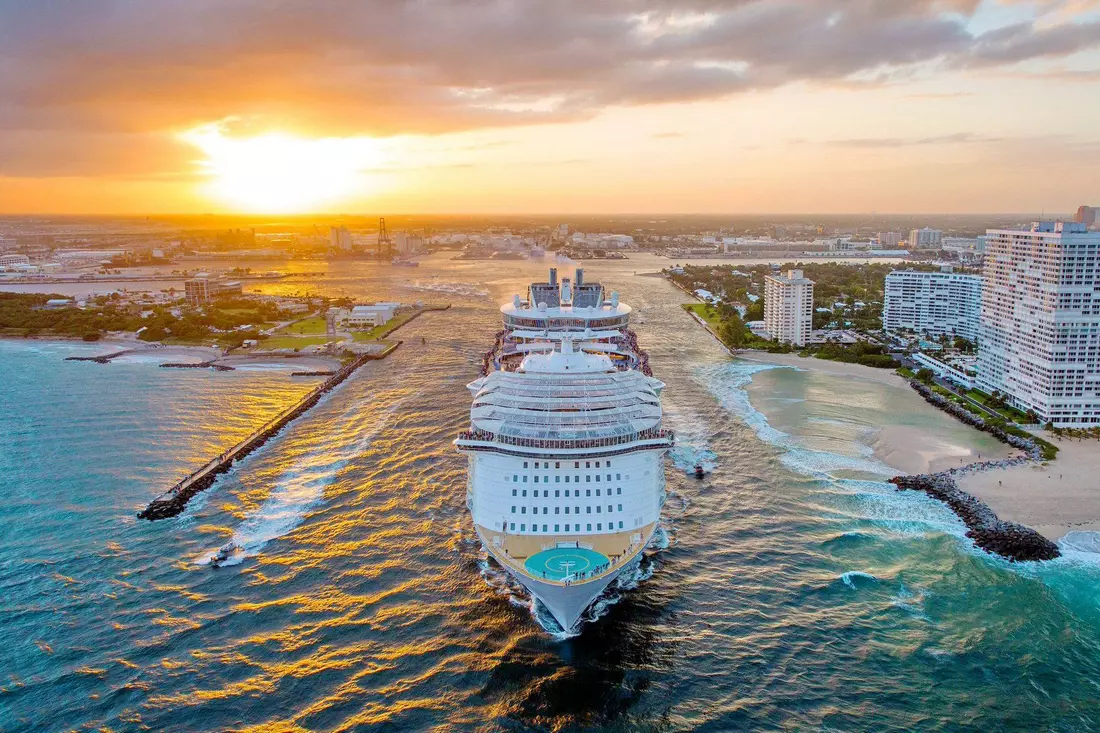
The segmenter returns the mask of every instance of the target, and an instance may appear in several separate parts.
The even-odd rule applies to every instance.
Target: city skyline
[[[1098,197],[1094,158],[1100,150],[1100,3],[1090,0],[752,1],[729,3],[612,1],[580,3],[329,3],[321,14],[303,4],[218,3],[24,2],[0,2],[0,99],[0,214],[412,212],[451,214],[718,213],[984,212],[1069,211]]]

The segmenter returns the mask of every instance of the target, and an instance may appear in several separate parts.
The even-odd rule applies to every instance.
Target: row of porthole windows
[[[527,497],[527,489],[520,490],[512,489],[512,497],[518,496],[517,492],[521,492],[522,497]],[[555,498],[561,498],[561,490],[555,490],[554,493]],[[542,494],[544,498],[549,498],[549,490],[543,490]],[[592,497],[592,489],[585,489],[586,496]],[[572,496],[580,497],[580,490],[575,489]],[[597,488],[594,493],[597,497],[601,496],[601,489]],[[621,487],[616,487],[616,495],[621,495],[622,491]],[[606,491],[607,496],[613,495],[610,486]],[[537,489],[531,494],[535,497],[540,496]],[[570,496],[569,489],[565,489],[565,498]]]
[[[519,526],[519,532],[527,532],[527,524],[521,523]],[[531,532],[539,532],[538,524],[532,524],[531,528]],[[574,523],[572,531],[579,532],[581,525]],[[586,531],[593,531],[593,525],[590,523],[586,523]],[[608,527],[609,531],[615,529],[615,522],[609,522]],[[548,525],[543,523],[541,532],[549,532]],[[555,523],[553,532],[561,532],[560,525]],[[510,531],[516,531],[516,522],[510,523]],[[602,531],[602,523],[596,523],[596,531]],[[618,529],[624,529],[624,525],[623,521],[618,521]],[[563,531],[567,532],[571,531],[568,523]]]
[[[511,481],[515,483],[528,483],[528,475],[522,476],[522,480],[518,474],[512,474]],[[586,483],[591,483],[593,480],[593,475],[585,475]],[[562,475],[555,475],[555,483],[562,483]],[[550,476],[542,476],[542,483],[550,483]],[[579,474],[573,477],[573,483],[581,483]],[[536,475],[533,478],[533,483],[540,483],[540,476]],[[621,473],[615,473],[615,480],[622,480]],[[596,483],[601,480],[601,474],[597,474],[594,476]],[[570,483],[570,476],[566,474],[564,483]],[[606,474],[606,481],[612,481],[611,474]]]
[[[540,461],[534,461],[534,468],[540,468],[548,469],[550,466],[548,461],[538,462]],[[561,469],[561,463],[559,460],[554,463],[554,468]],[[585,468],[592,468],[592,461],[585,461]],[[612,465],[610,459],[603,462],[608,469]],[[576,469],[580,468],[580,461],[574,461],[574,468]],[[523,461],[523,468],[526,469],[529,467],[529,461]],[[595,461],[595,468],[601,468],[601,461]]]
[[[609,514],[615,511],[614,506],[609,504],[606,509]],[[520,508],[520,514],[527,514],[527,508],[525,505]],[[539,514],[539,507],[532,507],[532,514],[536,515]],[[511,505],[511,514],[517,513],[517,505]],[[549,507],[542,507],[542,514],[549,514]],[[602,513],[602,504],[595,507],[597,513]],[[561,507],[554,507],[554,514],[560,514]],[[586,506],[586,513],[592,514],[592,506]],[[580,507],[576,505],[574,513],[581,514]],[[565,514],[570,514],[570,506],[565,506]],[[623,510],[622,504],[617,504],[618,512]]]

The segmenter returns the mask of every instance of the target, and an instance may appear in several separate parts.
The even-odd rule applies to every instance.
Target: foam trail
[[[856,471],[889,477],[897,474],[896,470],[873,456],[873,451],[862,451],[866,455],[857,457],[847,456],[806,448],[794,437],[771,426],[763,414],[752,405],[745,388],[759,372],[791,367],[740,362],[736,362],[705,368],[699,371],[700,380],[726,410],[742,418],[761,440],[783,450],[780,460],[786,466],[797,473],[820,480],[832,481],[836,479],[835,474],[840,471]]]
[[[287,471],[278,481],[278,485],[256,511],[238,526],[228,544],[236,549],[219,565],[226,566],[239,564],[249,557],[256,556],[270,541],[285,535],[301,524],[310,510],[323,499],[325,489],[335,481],[338,473],[369,447],[374,438],[384,429],[402,404],[410,398],[406,397],[397,400],[379,415],[373,425],[353,442],[342,445],[325,444],[322,448],[298,459],[295,467]],[[196,564],[209,564],[215,550],[209,550],[195,560]],[[358,414],[360,408],[358,404],[344,416],[343,424]]]
[[[706,473],[712,472],[717,466],[717,454],[710,449],[707,439],[707,430],[704,422],[698,414],[691,410],[682,408],[669,401],[663,401],[663,419],[676,432],[676,444],[668,455],[677,468],[688,474],[694,474],[695,466],[700,464]]]

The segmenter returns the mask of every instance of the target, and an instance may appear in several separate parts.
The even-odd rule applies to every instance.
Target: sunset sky
[[[1000,212],[1069,211],[1081,203],[1100,204],[1100,0],[549,0],[542,2],[461,0],[292,2],[272,0],[0,0],[0,213],[348,212],[433,213],[685,213]]]

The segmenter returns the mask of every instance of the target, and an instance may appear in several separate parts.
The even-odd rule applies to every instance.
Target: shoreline
[[[1090,440],[1079,441],[1045,437],[1059,447],[1058,457],[1051,461],[1036,462],[966,474],[956,479],[960,488],[984,502],[1002,518],[1031,526],[1047,538],[1056,541],[1073,531],[1087,531],[1100,532],[1100,490],[1095,479],[1100,470],[1100,447]]]
[[[1004,460],[1018,456],[1019,452],[1000,443],[982,448],[945,438],[939,431],[907,425],[875,425],[873,437],[863,443],[871,449],[878,460],[900,473],[911,475],[929,474],[961,468],[980,460]],[[766,352],[753,352],[753,357],[739,355],[743,360],[774,365],[780,368],[794,368],[831,377],[865,380],[886,386],[898,387],[897,399],[911,402],[913,411],[925,404],[917,395],[912,395],[906,380],[893,372],[860,365],[835,362],[791,354],[773,354]],[[744,388],[753,407],[763,414],[771,425],[777,419],[766,399],[766,387],[754,378]]]
[[[834,376],[868,380],[899,387],[908,387],[908,381],[899,375],[892,369],[882,369],[856,364],[821,359],[815,356],[802,356],[797,353],[782,354],[759,350],[742,350],[733,353],[738,358],[759,363],[771,364],[776,366],[798,368]]]
[[[88,343],[77,337],[2,337],[2,341],[13,343],[54,343],[70,345],[80,344],[98,352],[84,357],[80,361],[90,361],[98,356],[107,356],[123,351],[127,352],[114,358],[123,361],[136,357],[142,358],[155,357],[160,364],[181,363],[208,364],[215,368],[222,366],[230,369],[258,370],[263,367],[297,372],[338,371],[345,363],[340,357],[322,353],[298,353],[270,351],[232,353],[225,355],[222,348],[194,345],[175,345],[141,341],[137,339],[111,337]]]

